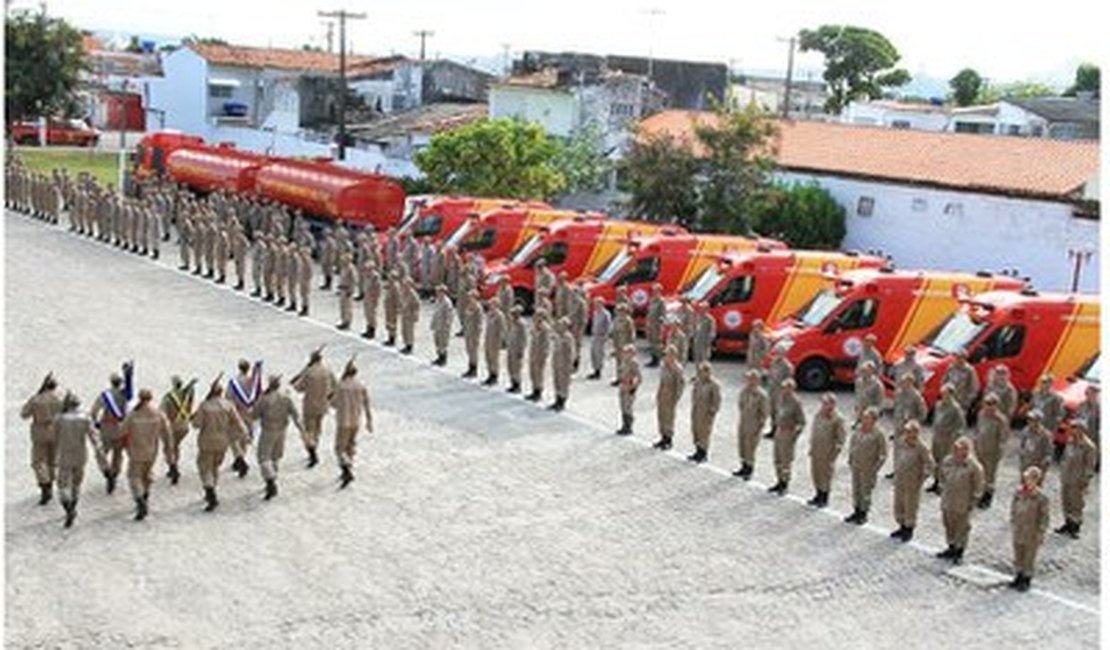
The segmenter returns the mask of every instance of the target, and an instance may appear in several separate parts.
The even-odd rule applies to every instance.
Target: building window
[[[928,203],[926,199],[922,198],[915,198],[912,202],[911,207],[912,211],[917,212],[922,212],[926,211],[928,207]]]
[[[872,216],[874,207],[874,197],[863,196],[858,199],[856,212],[858,216],[864,217],[868,217]]]
[[[962,204],[958,202],[950,202],[945,205],[944,211],[943,211],[945,215],[958,216],[962,216],[963,213]]]
[[[891,122],[891,128],[898,129],[910,129],[911,125],[910,121],[906,120],[895,120]]]
[[[1043,126],[1037,125],[1032,127],[1031,132],[1032,137],[1043,137],[1044,133]]]
[[[635,113],[635,109],[634,104],[618,102],[613,102],[610,107],[610,115],[613,117],[633,117]]]
[[[209,87],[209,96],[214,99],[221,99],[232,98],[234,89],[231,85],[218,84],[220,85],[210,84]]]

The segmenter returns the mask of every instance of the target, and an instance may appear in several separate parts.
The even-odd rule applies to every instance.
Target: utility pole
[[[334,22],[329,20],[330,21],[324,21],[326,28],[326,51],[329,53],[333,53],[334,49]]]
[[[792,36],[789,39],[779,38],[779,42],[788,42],[789,47],[788,54],[788,62],[784,88],[784,94],[782,112],[783,119],[789,119],[790,103],[792,91],[792,83],[796,37]]]
[[[649,47],[647,65],[647,75],[649,83],[653,83],[653,77],[654,57],[653,53],[655,32],[655,18],[666,13],[663,9],[652,7],[641,12],[648,15],[651,22],[649,30]]]
[[[347,87],[346,82],[346,20],[366,19],[366,13],[354,13],[343,10],[328,12],[319,11],[318,16],[324,18],[337,18],[339,23],[339,39],[340,43],[339,64],[339,73],[340,89],[338,101],[338,137],[337,160],[345,160],[346,138],[345,117]]]
[[[426,48],[425,50],[426,38],[434,36],[435,32],[433,30],[421,29],[413,32],[414,35],[420,38],[420,51],[419,60],[423,62],[425,59]]]

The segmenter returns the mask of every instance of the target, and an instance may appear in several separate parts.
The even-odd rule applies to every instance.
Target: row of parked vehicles
[[[888,364],[896,363],[909,345],[926,371],[925,398],[931,406],[938,397],[941,378],[958,353],[965,352],[983,380],[992,366],[1005,363],[1018,390],[1028,394],[1044,372],[1058,377],[1069,403],[1078,404],[1087,382],[1097,381],[1100,304],[1096,295],[1038,292],[1014,275],[895,269],[881,256],[849,252],[793,250],[776,240],[689,232],[682,226],[614,219],[603,213],[557,209],[545,203],[469,197],[408,197],[393,178],[346,169],[326,160],[308,161],[249,153],[227,145],[210,145],[193,136],[166,132],[145,137],[134,154],[134,169],[138,177],[158,173],[203,193],[220,189],[251,194],[301,209],[309,218],[383,230],[394,226],[400,233],[445,243],[482,260],[481,290],[487,298],[507,279],[519,303],[529,310],[533,304],[535,267],[541,259],[553,273],[583,280],[591,298],[599,297],[612,308],[619,287],[628,293],[637,323],[643,323],[652,286],[659,283],[668,299],[668,321],[674,322],[683,297],[706,307],[717,323],[717,352],[744,354],[753,321],[766,322],[771,340],[787,352],[802,389],[820,390],[835,382],[850,382],[863,339],[871,334]]]

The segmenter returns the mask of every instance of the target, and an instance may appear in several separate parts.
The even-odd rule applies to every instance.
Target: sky
[[[418,54],[417,28],[435,30],[428,42],[429,55],[501,61],[505,47],[514,56],[527,49],[567,50],[718,61],[749,72],[785,70],[788,46],[785,39],[801,30],[828,23],[860,25],[883,33],[902,52],[902,64],[912,75],[947,80],[962,68],[971,66],[992,82],[1035,80],[1065,86],[1079,61],[1104,61],[1107,51],[1101,16],[1088,0],[1061,0],[1027,9],[1024,4],[945,0],[906,2],[850,0],[780,0],[757,7],[748,2],[695,0],[562,0],[558,2],[529,2],[498,0],[412,0],[386,3],[363,0],[331,0],[339,4],[242,0],[46,0],[47,11],[83,28],[158,37],[212,36],[237,44],[284,47],[325,44],[326,27],[316,10],[346,9],[367,14],[366,19],[349,22],[348,35],[355,52],[370,54]],[[799,54],[795,61],[800,77],[819,76],[823,59],[816,53]],[[37,1],[13,0],[10,7],[38,7]]]

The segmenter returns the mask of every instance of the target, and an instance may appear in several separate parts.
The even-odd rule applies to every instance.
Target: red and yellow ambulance
[[[517,249],[543,226],[564,220],[575,220],[582,221],[608,218],[604,213],[554,209],[547,206],[533,207],[523,204],[490,210],[482,214],[472,213],[465,222],[446,240],[445,244],[454,246],[461,252],[481,256],[484,262],[502,259]]]
[[[476,218],[481,214],[492,210],[509,209],[517,207],[540,208],[548,207],[546,203],[536,201],[530,202],[520,202],[510,199],[451,196],[442,197],[434,196],[416,204],[414,209],[398,228],[399,234],[407,233],[416,238],[430,238],[437,241],[449,238],[469,219]]]

